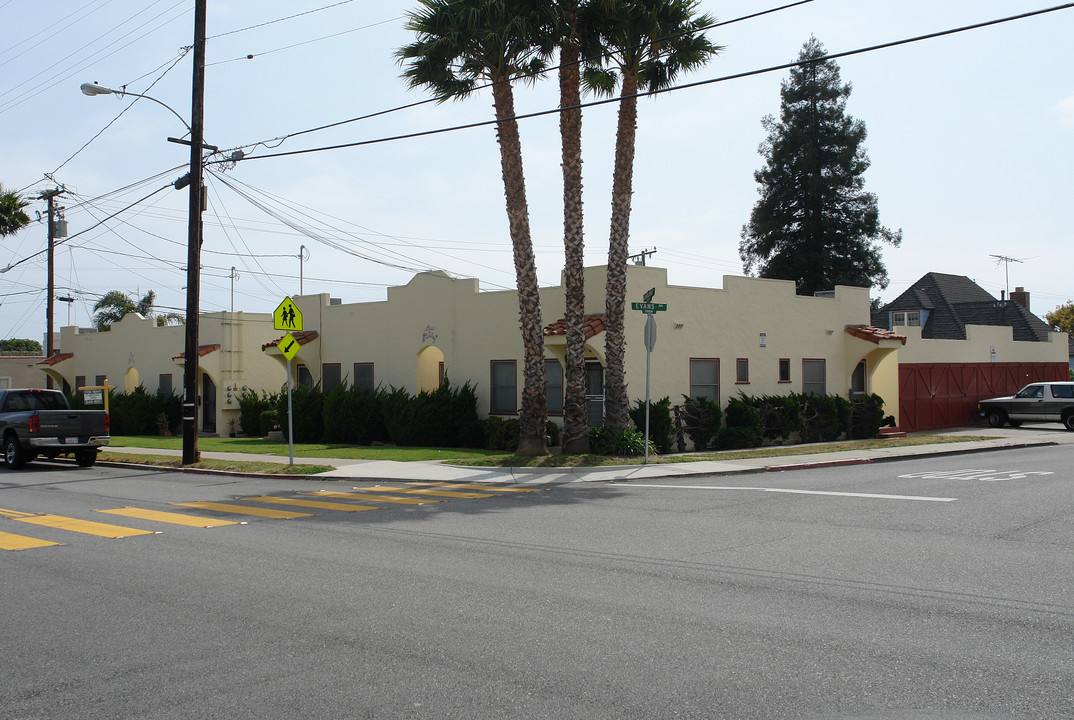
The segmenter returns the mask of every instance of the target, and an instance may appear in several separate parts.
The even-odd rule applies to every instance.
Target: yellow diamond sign
[[[287,333],[280,341],[277,345],[278,348],[288,361],[292,361],[299,351],[300,345],[291,333]]]
[[[295,331],[299,331],[303,330],[303,324],[302,313],[292,301],[290,297],[286,297],[275,310],[273,314],[274,324],[274,328],[278,330]]]

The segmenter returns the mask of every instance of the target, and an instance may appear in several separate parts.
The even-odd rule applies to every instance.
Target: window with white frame
[[[915,310],[913,311],[898,311],[892,313],[892,326],[920,326],[920,311]]]

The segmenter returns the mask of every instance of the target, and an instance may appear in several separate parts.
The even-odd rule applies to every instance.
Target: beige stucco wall
[[[44,388],[46,384],[46,378],[36,367],[36,363],[44,358],[40,355],[1,354],[0,359],[0,388]]]
[[[73,356],[51,367],[37,365],[38,369],[63,379],[74,389],[76,376],[84,376],[87,385],[93,385],[98,375],[106,376],[110,385],[117,387],[119,392],[127,391],[130,384],[140,384],[151,394],[158,390],[161,375],[171,374],[173,394],[183,396],[183,362],[172,358],[185,350],[185,326],[156,326],[154,321],[131,313],[104,333],[79,333],[77,327],[61,327],[61,347]],[[286,380],[277,363],[263,353],[260,346],[280,334],[273,329],[271,315],[262,313],[223,312],[202,314],[199,325],[199,344],[203,346],[217,344],[221,347],[198,360],[201,373],[210,377],[216,386],[216,430],[225,435],[229,428],[227,420],[238,415],[237,396],[243,386],[258,390],[277,390]]]
[[[909,364],[932,363],[1036,362],[1068,362],[1068,342],[1066,333],[1051,332],[1047,342],[1013,341],[1013,328],[1005,327],[971,325],[966,327],[967,340],[921,339],[921,327],[898,327],[898,331],[907,337],[907,344],[900,354],[900,362]],[[991,356],[994,347],[995,357]]]
[[[670,286],[664,268],[630,266],[628,270],[628,302],[641,301],[644,293],[655,287],[654,301],[668,304],[668,311],[657,313],[658,333],[653,362],[651,394],[655,400],[669,395],[676,404],[690,389],[690,358],[720,358],[720,402],[742,391],[754,395],[802,391],[802,358],[826,359],[827,392],[846,395],[856,362],[877,350],[877,345],[845,335],[845,326],[869,323],[869,296],[866,288],[837,287],[834,298],[797,297],[793,282],[724,276],[722,289]],[[405,286],[389,288],[387,302],[331,305],[327,294],[292,298],[303,314],[304,330],[318,330],[319,339],[303,347],[295,362],[306,364],[316,382],[321,379],[321,363],[340,363],[343,378],[351,381],[354,362],[374,362],[375,383],[384,387],[397,386],[415,392],[428,380],[419,378],[419,355],[430,346],[442,352],[447,376],[456,384],[471,380],[477,388],[480,413],[488,413],[490,360],[516,360],[517,389],[521,390],[523,358],[519,333],[517,295],[512,291],[481,292],[476,279],[456,280],[438,272],[417,275]],[[644,313],[627,309],[627,386],[632,399],[645,397]],[[604,267],[586,269],[587,314],[604,312]],[[543,324],[548,324],[564,316],[564,295],[562,285],[541,290]],[[748,358],[750,383],[735,383],[736,359]],[[778,383],[778,362],[783,357],[791,360],[791,382]],[[589,340],[589,356],[603,356],[604,333]],[[562,339],[550,338],[545,355],[550,359],[561,353]],[[766,333],[765,347],[760,346],[760,333]]]

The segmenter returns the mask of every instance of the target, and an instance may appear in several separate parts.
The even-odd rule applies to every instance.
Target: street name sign
[[[658,311],[667,311],[667,303],[639,302],[631,302],[631,310],[639,310],[646,314],[652,314]]]
[[[293,302],[290,297],[285,297],[273,313],[274,329],[290,331],[299,331],[303,330],[303,317],[301,312]]]

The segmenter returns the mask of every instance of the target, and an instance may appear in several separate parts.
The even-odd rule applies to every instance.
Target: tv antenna
[[[1012,262],[1021,263],[1025,260],[1002,255],[990,254],[990,257],[995,258],[997,265],[1003,262],[1005,269],[1005,288],[1004,299],[1009,298],[1009,264]]]

